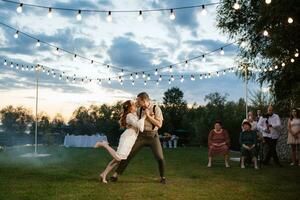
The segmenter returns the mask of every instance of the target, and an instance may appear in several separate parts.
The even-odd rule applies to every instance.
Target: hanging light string
[[[277,61],[278,65],[267,67],[248,67],[242,66],[226,68],[224,69],[211,72],[201,73],[187,74],[181,75],[183,74],[162,74],[158,76],[154,79],[150,79],[152,74],[147,74],[143,73],[141,77],[145,85],[147,85],[147,82],[156,82],[157,85],[164,80],[168,80],[169,84],[170,84],[179,78],[180,82],[184,82],[188,77],[192,81],[196,80],[197,76],[200,80],[204,79],[208,79],[212,77],[218,77],[224,75],[228,72],[234,72],[240,70],[248,70],[254,73],[265,73],[274,71],[285,68],[287,62],[295,63],[295,59],[299,57],[299,52],[296,50],[295,54],[289,59],[287,59],[283,62]],[[125,80],[122,76],[104,79],[102,78],[89,78],[88,76],[82,77],[78,77],[76,74],[72,75],[68,75],[64,72],[59,71],[59,70],[47,67],[43,65],[39,65],[39,64],[35,66],[25,65],[13,62],[8,59],[4,59],[3,65],[11,68],[15,68],[18,70],[26,71],[30,71],[39,70],[54,78],[58,78],[61,80],[65,80],[68,82],[77,83],[81,82],[82,83],[86,83],[86,82],[90,83],[94,82],[100,84],[105,81],[110,84],[114,81],[118,81],[122,86]],[[132,77],[127,81],[131,81],[132,85],[134,85],[136,80]]]
[[[40,46],[41,42],[42,43],[54,49],[59,52],[61,51],[67,53],[71,55],[75,58],[80,58],[88,61],[92,64],[98,64],[102,66],[106,66],[107,68],[111,68],[115,69],[119,71],[124,71],[131,72],[131,71],[109,64],[100,62],[96,60],[88,58],[84,56],[73,52],[57,46],[40,39],[37,38],[29,34],[19,30],[11,26],[0,21],[0,25],[4,26],[15,31],[14,37],[17,39],[19,36],[21,34],[36,41],[36,46]]]
[[[15,31],[14,38],[18,38],[20,34],[21,34],[32,39],[36,41],[36,45],[37,47],[41,45],[41,43],[47,45],[52,48],[56,49],[56,51],[62,51],[71,55],[75,58],[81,58],[88,61],[92,64],[98,64],[107,68],[113,68],[119,71],[121,71],[122,77],[130,76],[133,73],[141,73],[145,72],[146,73],[150,72],[155,71],[157,72],[162,70],[168,68],[173,70],[173,68],[182,64],[183,64],[187,65],[189,62],[202,58],[202,60],[205,60],[205,56],[212,54],[218,51],[219,51],[221,55],[224,55],[224,49],[227,47],[232,45],[236,43],[237,42],[232,42],[217,48],[211,51],[193,57],[179,62],[157,68],[153,68],[143,71],[133,71],[123,68],[109,64],[100,62],[96,60],[88,58],[79,54],[75,53],[52,44],[35,37],[27,33],[20,31],[17,29],[7,24],[0,21],[0,25],[4,26]],[[125,75],[124,72],[128,72]]]
[[[200,4],[187,6],[183,6],[168,8],[147,9],[129,10],[110,10],[90,9],[72,8],[54,7],[42,5],[25,3],[9,0],[0,0],[3,2],[14,4],[20,6],[17,8],[22,7],[32,7],[44,9],[50,10],[49,9],[53,10],[68,11],[76,12],[80,10],[81,12],[98,13],[109,13],[107,12],[114,13],[139,13],[140,11],[145,12],[156,12],[169,11],[172,9],[173,11],[178,10],[189,9],[198,8],[202,8],[202,9],[208,6],[211,6],[220,4],[220,2],[212,3]]]

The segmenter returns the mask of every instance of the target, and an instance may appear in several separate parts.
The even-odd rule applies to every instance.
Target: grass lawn
[[[40,148],[40,153],[51,153],[51,157],[39,158],[21,158],[21,154],[34,151],[30,146],[20,148],[12,148],[0,153],[0,200],[21,200],[26,199],[31,200],[36,199],[40,200],[53,199],[84,200],[95,199],[144,199],[235,199],[300,199],[300,167],[290,167],[286,164],[284,168],[278,168],[274,166],[268,166],[256,171],[252,168],[240,169],[235,161],[231,163],[231,168],[225,169],[220,158],[216,161],[214,167],[210,169],[206,168],[207,154],[206,149],[196,148],[182,148],[164,151],[167,165],[166,173],[168,180],[168,185],[159,184],[157,167],[151,152],[146,148],[139,153],[132,161],[123,175],[117,183],[101,184],[97,179],[99,173],[111,159],[109,155],[101,149],[89,149],[54,147],[46,148]]]

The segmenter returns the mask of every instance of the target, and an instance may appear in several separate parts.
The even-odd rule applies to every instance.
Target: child
[[[94,147],[97,148],[102,147],[106,149],[110,154],[113,158],[113,160],[109,163],[104,171],[100,174],[100,178],[103,183],[107,183],[106,177],[109,172],[122,160],[128,159],[127,158],[137,138],[139,132],[143,132],[144,128],[144,123],[146,116],[145,114],[139,121],[137,114],[136,116],[136,112],[137,110],[135,103],[133,101],[129,100],[123,103],[123,112],[121,116],[120,123],[121,128],[126,128],[126,129],[122,134],[120,138],[118,147],[116,152],[112,147],[111,148],[107,142],[97,142]]]

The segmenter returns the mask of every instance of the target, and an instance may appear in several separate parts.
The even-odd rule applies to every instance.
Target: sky
[[[201,80],[197,76],[195,82],[188,79],[191,74],[209,73],[237,66],[237,60],[238,46],[234,44],[224,48],[224,56],[218,51],[206,56],[206,63],[199,59],[189,63],[187,68],[183,64],[174,66],[172,74],[181,75],[187,75],[182,83],[178,77],[169,85],[168,81],[170,73],[167,69],[160,70],[158,74],[165,74],[163,81],[156,85],[157,76],[151,73],[151,79],[145,86],[142,78],[135,80],[135,86],[127,76],[122,86],[115,79],[108,85],[107,78],[119,76],[121,71],[113,68],[107,69],[106,65],[98,64],[82,59],[60,51],[57,56],[54,49],[42,43],[40,47],[36,47],[36,41],[19,33],[18,39],[14,38],[15,31],[0,24],[0,109],[8,105],[22,105],[33,110],[35,109],[36,79],[36,73],[32,71],[23,71],[3,65],[5,59],[12,62],[31,66],[39,64],[49,67],[59,72],[63,72],[71,78],[88,77],[88,79],[103,79],[102,84],[95,82],[83,84],[79,82],[74,83],[58,79],[41,72],[39,74],[40,85],[39,90],[39,110],[53,116],[57,113],[61,113],[68,119],[77,107],[103,103],[112,104],[116,102],[134,98],[139,92],[146,91],[154,101],[161,102],[165,91],[172,87],[179,87],[184,93],[184,99],[190,104],[196,103],[200,105],[205,105],[204,96],[212,92],[229,93],[228,100],[235,101],[245,96],[243,81],[231,73],[219,77],[215,76]],[[48,10],[39,8],[23,7],[23,13],[16,13],[16,5],[0,1],[0,22],[4,23],[43,41],[99,62],[115,66],[130,72],[153,70],[157,68],[168,66],[219,48],[234,41],[229,40],[227,35],[221,32],[216,26],[216,6],[210,6],[206,8],[208,12],[205,16],[201,15],[199,8],[176,10],[176,20],[170,20],[168,11],[143,13],[144,20],[140,23],[137,19],[138,13],[112,13],[112,22],[106,22],[106,13],[88,13],[82,12],[82,21],[76,21],[76,12],[54,10],[52,19],[47,17]],[[64,0],[52,1],[25,0],[21,2],[53,7],[84,9],[123,10],[135,10],[159,8],[169,8],[210,3],[218,1],[200,0],[191,0],[187,1],[177,0],[152,1],[148,0],[140,1],[136,0],[122,1],[91,0],[87,1]],[[251,81],[249,87],[251,91],[259,90],[259,85]]]

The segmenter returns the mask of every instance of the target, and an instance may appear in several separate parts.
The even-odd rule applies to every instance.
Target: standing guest
[[[292,152],[291,153],[292,161],[291,165],[298,165],[300,166],[299,156],[300,146],[300,119],[299,114],[296,109],[293,109],[291,113],[290,117],[288,121],[288,139],[287,143],[291,145]]]
[[[229,162],[229,153],[230,139],[228,133],[225,129],[222,128],[222,124],[221,121],[216,121],[214,125],[214,129],[210,131],[208,138],[208,163],[207,167],[211,167],[212,165],[212,158],[217,155],[223,155],[225,160],[225,167],[228,168],[230,167]]]
[[[257,129],[257,121],[255,119],[254,115],[252,111],[249,111],[248,114],[248,118],[243,121],[247,120],[251,125],[251,130],[252,130],[256,131]],[[243,131],[243,127],[242,125],[242,129]]]
[[[262,110],[257,110],[257,114],[256,121],[258,122],[261,116],[262,116],[261,111]]]
[[[273,113],[273,106],[269,105],[267,113],[265,116],[260,117],[259,121],[257,126],[259,131],[263,134],[264,142],[265,140],[264,147],[265,157],[263,161],[263,164],[268,165],[271,158],[272,157],[274,162],[279,166],[281,167],[282,166],[279,161],[276,149],[277,141],[279,137],[279,129],[281,125],[280,119],[278,115]]]
[[[258,169],[257,162],[257,154],[256,147],[257,139],[257,135],[255,131],[251,130],[251,124],[249,121],[245,120],[244,119],[242,126],[243,126],[243,130],[240,134],[239,143],[240,141],[241,149],[241,168],[245,168],[245,157],[249,157],[253,159],[255,169]]]

